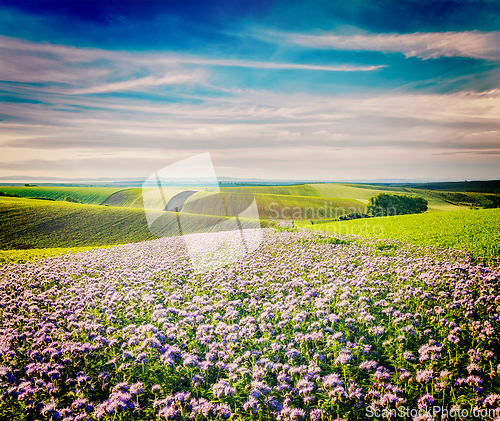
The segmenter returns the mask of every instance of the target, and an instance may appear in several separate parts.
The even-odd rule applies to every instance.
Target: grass
[[[303,196],[324,196],[316,189],[310,185],[302,184],[304,185],[278,186],[263,186],[241,187],[225,187],[220,190],[227,192],[243,193],[266,194],[280,195]]]
[[[116,208],[28,199],[6,198],[0,198],[0,223],[2,227],[0,234],[0,249],[7,249],[52,248],[57,247],[96,246],[129,243],[156,238],[149,232],[144,212],[138,209]]]
[[[411,189],[411,191],[417,194],[424,194],[438,200],[443,200],[447,202],[462,206],[470,206],[486,208],[496,208],[500,207],[500,194],[495,194],[472,192],[457,192],[437,191],[429,190]]]
[[[142,188],[132,188],[130,189],[125,189],[114,193],[104,200],[103,205],[136,208],[144,208],[143,192]],[[163,197],[159,195],[156,189],[148,189],[145,194],[147,195],[147,203],[150,209],[162,210],[166,207],[163,199],[167,202],[174,196],[186,189],[180,188],[162,188]],[[191,188],[187,190],[199,190],[199,188]]]
[[[102,205],[114,206],[121,207],[129,207],[137,201],[138,201],[142,204],[142,188],[133,188],[131,189],[125,189],[114,193],[107,197],[102,203]]]
[[[290,195],[264,194],[257,193],[253,194],[248,194],[232,192],[225,192],[224,197],[230,215],[238,215],[238,211],[231,212],[231,206],[244,210],[255,198],[259,213],[261,219],[320,219],[342,215],[346,213],[364,211],[364,204],[356,200],[325,197],[295,196]],[[225,210],[220,195],[203,192],[199,192],[189,198],[184,205],[182,212],[213,215],[225,215]]]
[[[329,183],[325,184],[311,184],[323,197],[333,197],[354,199],[366,204],[370,197],[380,193],[390,191],[385,189],[373,186],[372,187],[366,186],[360,187],[346,184]],[[397,189],[397,192],[403,192],[403,189]],[[389,190],[393,192],[393,189]]]
[[[481,209],[483,210],[465,211],[466,210],[435,213],[429,213],[410,215],[403,215],[392,217],[383,217],[312,225],[305,223],[297,223],[297,225],[316,230],[333,232],[341,234],[353,234],[365,237],[374,237],[384,239],[395,239],[419,245],[432,245],[462,249],[470,252],[473,256],[495,262],[500,256],[500,209]]]
[[[11,195],[15,194],[25,198],[44,198],[59,201],[63,201],[68,197],[72,197],[81,203],[98,205],[105,201],[109,196],[122,189],[111,187],[60,187],[58,186],[24,187],[0,186],[0,191]]]
[[[383,192],[410,194],[417,194],[423,196],[428,202],[428,212],[457,210],[461,208],[455,204],[448,203],[445,199],[430,192],[415,190],[409,190],[404,188],[394,187],[387,187],[352,184],[346,184],[328,183],[326,184],[311,184],[314,188],[320,192],[322,196],[328,196],[340,198],[348,198],[360,201],[366,205],[370,197]]]
[[[11,249],[24,250],[42,248],[92,247],[132,243],[153,239],[159,236],[174,236],[179,234],[177,215],[169,212],[157,211],[160,216],[155,223],[155,236],[150,232],[143,209],[116,207],[105,207],[19,198],[0,197],[0,249],[7,250]],[[182,214],[182,229],[184,234],[217,230],[216,224],[227,220],[225,218],[203,215]],[[241,220],[242,228],[255,227],[255,221]],[[264,227],[270,225],[263,222]]]

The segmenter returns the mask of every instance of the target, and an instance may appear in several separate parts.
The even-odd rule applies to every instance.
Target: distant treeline
[[[449,192],[465,192],[488,193],[500,194],[500,180],[488,180],[486,181],[472,181],[450,182],[436,182],[419,184],[413,183],[400,185],[403,187],[426,190],[438,190]]]
[[[370,216],[386,216],[421,213],[427,211],[428,205],[427,200],[420,196],[413,196],[402,194],[396,194],[380,193],[371,197],[370,196],[366,210],[366,214]]]
[[[474,192],[453,192],[422,190],[427,194],[457,205],[484,208],[500,208],[500,194],[493,194]],[[412,189],[413,192],[418,192],[418,189]]]

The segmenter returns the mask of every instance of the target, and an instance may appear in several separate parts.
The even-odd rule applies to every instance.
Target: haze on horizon
[[[185,1],[9,1],[0,1],[0,179],[20,176],[76,179],[93,178],[142,178],[179,160],[209,151],[219,177],[304,180],[405,179],[500,179],[500,3],[495,1],[353,1]]]

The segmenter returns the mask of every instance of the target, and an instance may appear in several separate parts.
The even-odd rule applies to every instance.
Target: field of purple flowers
[[[439,406],[452,409],[491,410],[500,407],[500,270],[472,263],[465,253],[449,250],[350,237],[326,237],[314,232],[265,230],[262,247],[239,262],[201,275],[192,273],[182,238],[169,238],[51,258],[30,263],[0,267],[0,418],[4,420],[206,420],[210,419],[259,420],[294,420],[369,419],[374,410]]]

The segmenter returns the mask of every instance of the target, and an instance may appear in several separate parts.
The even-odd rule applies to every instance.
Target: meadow
[[[49,258],[26,264],[0,266],[1,343],[0,362],[0,418],[26,420],[155,420],[333,420],[383,419],[383,414],[402,414],[403,419],[433,419],[425,414],[437,407],[466,418],[494,419],[500,410],[499,336],[500,332],[500,271],[472,263],[468,255],[457,250],[410,245],[386,239],[387,248],[380,248],[380,240],[325,234],[307,230],[264,230],[263,245],[252,254],[228,267],[194,275],[181,238],[167,238]]]
[[[382,192],[413,194],[421,195],[429,201],[429,211],[437,211],[454,210],[473,204],[468,202],[450,203],[445,192],[416,189],[407,189],[400,187],[374,186],[368,185],[333,183],[309,184],[283,186],[266,186],[226,187],[220,188],[221,192],[231,194],[252,194],[259,198],[259,209],[264,219],[271,217],[266,205],[274,202],[283,207],[292,206],[320,208],[324,207],[324,201],[331,202],[333,207],[363,207],[367,204],[369,197]],[[0,191],[11,195],[15,194],[27,198],[42,198],[59,201],[64,201],[68,198],[84,204],[104,205],[118,207],[143,208],[144,204],[142,188],[81,187],[64,187],[52,186],[22,187],[0,186]],[[175,187],[163,189],[164,197],[166,201],[184,190],[199,190],[201,195],[206,188],[193,186],[188,188]],[[148,200],[148,204],[157,210],[162,210],[165,206],[162,200]],[[479,203],[486,203],[484,194],[476,194],[475,200]],[[147,189],[146,194],[150,198],[154,195],[154,191]]]
[[[87,204],[100,205],[107,198],[114,193],[123,189],[120,188],[106,187],[74,187],[44,186],[25,187],[5,186],[0,186],[0,191],[12,195],[18,195],[24,198],[43,198],[58,201],[65,201],[66,198],[72,198],[80,203]]]
[[[355,234],[365,237],[389,239],[394,239],[420,245],[433,245],[442,247],[459,248],[467,251],[477,258],[482,258],[491,263],[498,262],[500,255],[500,209],[482,209],[473,211],[467,210],[409,215],[403,215],[346,221],[340,221],[323,224],[319,223],[314,225],[297,222],[297,225],[316,230],[342,234]]]
[[[261,193],[228,192],[224,190],[223,196],[209,192],[199,192],[189,197],[182,209],[183,213],[191,213],[213,215],[225,214],[226,210],[221,204],[223,199],[227,206],[242,209],[247,206],[255,199],[260,218],[265,220],[276,219],[321,219],[338,216],[354,212],[363,212],[365,205],[361,202],[356,200],[327,197],[284,195]]]
[[[133,208],[89,205],[20,198],[0,197],[0,250],[5,250],[0,256],[3,261],[34,258],[38,255],[43,255],[44,251],[19,254],[18,250],[84,247],[95,247],[138,242],[158,238],[150,232],[143,209]],[[198,232],[209,232],[215,229],[217,224],[225,221],[226,217],[206,215],[183,214],[183,234]],[[155,231],[161,235],[170,236],[180,235],[176,213],[155,211],[160,217],[156,223],[161,229]],[[255,226],[255,222],[241,218],[242,227]],[[270,226],[266,221],[262,221],[261,226]]]

